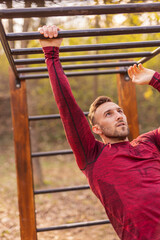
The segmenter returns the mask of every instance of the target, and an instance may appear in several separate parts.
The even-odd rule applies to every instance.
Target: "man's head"
[[[106,144],[108,142],[113,143],[128,140],[127,136],[128,138],[129,131],[126,117],[122,110],[116,103],[112,102],[111,98],[104,96],[100,96],[91,104],[88,117],[90,122],[91,123],[93,132],[101,136],[101,137]]]

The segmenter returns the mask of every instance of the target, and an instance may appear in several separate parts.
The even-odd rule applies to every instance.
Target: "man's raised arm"
[[[159,73],[154,71],[150,69],[144,68],[140,63],[137,67],[136,63],[134,66],[129,67],[128,71],[129,77],[133,80],[131,81],[137,84],[142,85],[148,84],[152,86],[160,92],[160,75]],[[156,145],[160,148],[160,126],[159,128],[151,132],[151,136]]]
[[[139,85],[144,85],[148,84],[151,85],[159,91],[160,91],[160,75],[159,73],[154,71],[155,70],[148,69],[143,67],[142,64],[139,64],[138,67],[135,63],[134,65],[129,67],[128,71],[129,77],[133,80],[131,81]]]
[[[77,162],[81,170],[82,169],[86,168],[87,164],[93,161],[97,156],[99,148],[103,145],[96,141],[91,131],[87,120],[82,111],[77,104],[71,91],[71,89],[67,78],[63,71],[59,58],[59,48],[63,39],[59,38],[52,39],[50,38],[57,37],[59,28],[55,26],[44,26],[41,28],[39,28],[39,32],[50,39],[40,40],[40,43],[43,48],[48,69],[51,85],[60,114],[65,130],[67,138],[76,157]]]

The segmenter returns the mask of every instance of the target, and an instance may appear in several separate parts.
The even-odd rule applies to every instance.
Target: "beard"
[[[120,140],[125,140],[126,138],[126,136],[127,138],[129,134],[129,130],[128,125],[126,125],[124,126],[116,127],[115,130],[111,130],[110,128],[101,128],[104,136],[108,138],[112,138]]]

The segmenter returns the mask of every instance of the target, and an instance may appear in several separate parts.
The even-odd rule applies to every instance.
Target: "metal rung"
[[[68,16],[89,15],[110,14],[130,13],[149,12],[155,12],[160,11],[160,3],[142,3],[138,4],[134,3],[135,4],[110,4],[95,6],[83,6],[63,7],[54,7],[49,8],[45,7],[31,8],[8,9],[0,10],[0,18],[6,19],[15,18],[23,18],[36,17],[40,17],[61,16]]]
[[[151,56],[145,57],[141,59],[137,62],[137,64],[142,63],[142,64],[148,61],[159,54],[160,52],[160,47],[158,47],[158,48],[154,50],[151,54]]]
[[[134,27],[112,28],[103,28],[89,29],[77,30],[59,31],[58,33],[58,37],[56,38],[63,38],[80,37],[84,37],[103,36],[121,35],[132,34],[140,34],[155,33],[159,33],[160,31],[160,26],[158,25],[154,26],[150,26]],[[46,39],[43,35],[38,32],[24,32],[20,33],[10,33],[6,34],[6,38],[8,41],[23,40],[43,39]]]
[[[68,46],[64,46],[60,47],[60,52],[70,52],[87,51],[104,50],[119,49],[136,48],[153,47],[160,46],[160,41],[158,40],[155,40],[151,41],[128,42],[116,43],[98,44],[76,45]],[[43,53],[42,48],[22,48],[20,49],[11,49],[12,56],[13,55],[18,55],[35,54],[41,54]]]
[[[74,152],[72,150],[68,149],[66,150],[53,151],[43,152],[36,152],[31,154],[31,155],[33,158],[36,157],[45,157],[49,156],[64,155],[71,154]]]
[[[118,70],[108,70],[96,71],[92,71],[76,72],[72,72],[66,73],[66,76],[69,77],[84,76],[97,75],[110,74],[125,73],[128,71],[124,69],[120,69]],[[36,75],[24,75],[19,78],[22,80],[36,79],[49,78],[49,75],[47,74],[38,74]]]
[[[63,38],[82,37],[90,37],[118,35],[135,34],[154,33],[159,33],[160,31],[160,26],[144,26],[142,27],[137,27],[109,28],[101,28],[89,29],[77,30],[59,31],[58,33],[58,37],[56,38]],[[24,32],[20,33],[10,33],[6,34],[6,38],[8,41],[23,40],[42,39],[46,39],[43,35],[38,32]]]
[[[67,224],[56,226],[45,228],[37,228],[37,232],[52,231],[57,230],[61,230],[75,228],[82,227],[86,227],[98,225],[110,224],[110,221],[108,220],[98,220],[96,221],[84,222],[69,224]]]
[[[60,119],[60,115],[58,114],[52,114],[50,115],[45,115],[33,116],[29,116],[28,120],[29,118],[29,121],[43,120],[52,119]],[[88,112],[83,112],[86,117],[88,114]]]
[[[54,193],[61,192],[72,191],[85,190],[90,189],[89,185],[85,185],[83,186],[68,187],[62,188],[51,189],[41,190],[35,190],[34,193],[35,195],[42,194]]]
[[[136,61],[125,61],[127,62],[123,61],[125,62],[119,62],[103,63],[86,64],[67,65],[64,65],[62,66],[63,70],[69,70],[82,69],[99,68],[117,67],[123,66],[122,67],[126,66],[130,66],[137,63]],[[22,73],[39,72],[43,72],[48,71],[48,68],[46,67],[34,67],[30,68],[19,68],[17,69],[18,73]]]
[[[90,55],[73,56],[61,57],[60,56],[60,61],[63,62],[81,61],[86,61],[99,60],[116,59],[131,58],[146,57],[151,56],[151,52],[134,52],[132,53],[124,53],[108,54]],[[18,59],[14,60],[15,64],[17,65],[30,64],[45,63],[45,59],[43,58],[32,58],[30,59]]]

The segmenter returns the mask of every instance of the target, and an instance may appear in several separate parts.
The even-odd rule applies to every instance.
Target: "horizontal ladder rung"
[[[49,115],[44,115],[30,116],[29,116],[28,120],[29,118],[29,121],[43,120],[52,119],[60,119],[60,114],[51,114]],[[88,114],[88,112],[83,112],[86,117]]]
[[[73,56],[61,57],[60,56],[60,61],[63,62],[81,61],[86,61],[99,60],[116,59],[130,58],[147,57],[152,55],[152,53],[150,52],[136,52],[132,53],[124,53],[108,54],[90,55]],[[14,60],[15,65],[31,64],[44,63],[45,63],[45,59],[43,58],[32,58],[30,59],[18,59]]]
[[[92,71],[76,72],[71,72],[64,74],[68,77],[84,76],[96,75],[111,74],[125,73],[128,71],[125,69],[121,69],[117,70],[106,70],[96,71]],[[49,75],[47,74],[36,74],[38,75],[34,74],[36,75],[22,75],[18,78],[20,78],[20,80],[24,80],[35,79],[49,78]]]
[[[0,10],[0,18],[4,19],[17,18],[21,18],[38,17],[43,18],[41,17],[60,16],[68,16],[89,15],[110,14],[132,13],[149,12],[155,12],[160,11],[160,3],[137,3],[139,4],[133,3],[135,4],[110,4],[95,6],[80,6],[60,7],[53,7],[47,8],[49,7],[28,8],[6,9]]]
[[[71,154],[74,152],[72,150],[68,149],[66,150],[53,151],[43,152],[36,152],[31,154],[31,155],[33,158],[38,157],[44,157],[51,156],[62,155]]]
[[[108,220],[98,220],[96,221],[84,222],[69,224],[65,224],[57,226],[42,228],[37,228],[37,232],[52,231],[57,230],[61,230],[73,228],[84,227],[94,226],[97,225],[110,224],[110,221]]]
[[[129,66],[137,63],[135,62],[137,61],[125,61],[123,62],[118,62],[102,63],[86,64],[67,65],[64,65],[62,66],[63,70],[67,70],[84,69],[97,68],[101,68],[118,67]],[[22,73],[39,72],[43,72],[48,71],[47,67],[33,67],[31,68],[18,68],[17,71],[18,73]]]
[[[159,33],[160,31],[160,26],[158,25],[154,26],[141,26],[131,27],[111,28],[103,28],[89,29],[77,30],[59,31],[58,36],[58,38],[63,38],[80,37],[84,37],[103,36],[121,35],[134,34],[140,34],[155,33]],[[23,40],[41,39],[45,39],[45,37],[41,34],[38,32],[22,32],[20,33],[10,33],[6,34],[6,38],[8,41]]]
[[[104,50],[119,49],[136,48],[153,47],[160,46],[160,41],[158,40],[155,40],[151,41],[128,42],[116,43],[98,44],[76,45],[68,46],[64,46],[60,47],[60,52],[70,52],[87,51]],[[12,56],[13,55],[17,55],[34,54],[41,54],[43,53],[42,48],[22,48],[20,49],[11,49]]]
[[[85,185],[83,186],[68,187],[60,188],[53,189],[39,190],[35,190],[34,193],[35,195],[42,194],[54,193],[61,192],[72,191],[85,190],[90,189],[89,185]]]

